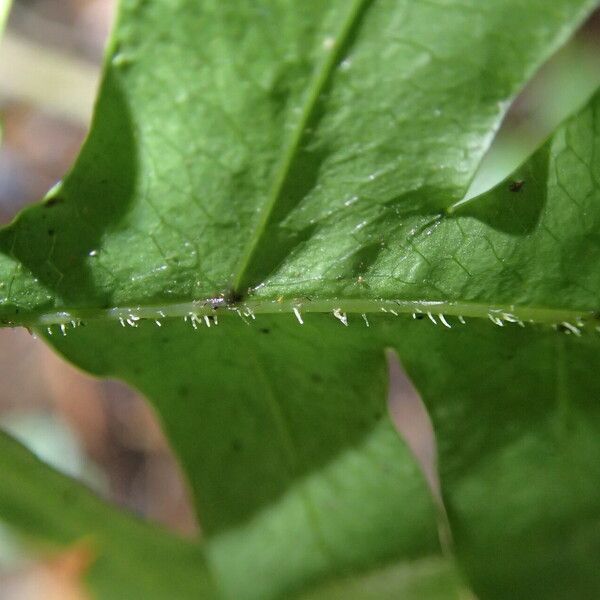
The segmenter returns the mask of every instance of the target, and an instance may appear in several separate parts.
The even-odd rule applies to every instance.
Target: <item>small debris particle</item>
[[[514,193],[519,192],[520,192],[526,182],[523,180],[514,180],[510,183],[509,187],[509,191]]]
[[[233,289],[229,289],[224,295],[223,293],[223,297],[225,304],[229,306],[240,303],[244,297],[239,291]]]

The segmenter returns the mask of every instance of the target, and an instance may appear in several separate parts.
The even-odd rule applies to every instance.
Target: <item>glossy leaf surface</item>
[[[266,0],[250,4],[182,1],[172,3],[124,1],[112,40],[91,135],[74,169],[41,205],[27,210],[0,234],[1,317],[7,322],[39,327],[65,356],[95,374],[121,377],[140,388],[154,404],[192,485],[214,576],[227,598],[274,598],[333,577],[394,563],[438,560],[437,513],[422,476],[387,415],[385,347],[396,347],[430,408],[439,439],[442,482],[460,558],[480,597],[545,597],[539,574],[555,564],[552,495],[570,473],[588,472],[591,483],[558,497],[557,522],[574,537],[571,558],[582,596],[598,588],[597,577],[582,556],[597,549],[597,535],[575,533],[597,514],[595,462],[586,454],[593,436],[582,436],[584,448],[556,446],[549,430],[535,428],[558,389],[563,400],[584,406],[576,427],[595,427],[596,380],[578,375],[577,356],[593,363],[597,354],[600,231],[598,97],[561,129],[511,179],[480,198],[460,202],[510,102],[532,72],[573,30],[596,2],[570,0],[465,2],[315,1]],[[540,468],[549,478],[519,505],[513,489]],[[534,390],[526,386],[564,371],[567,383]],[[514,376],[513,348],[522,347],[524,382]],[[562,360],[555,357],[564,335],[548,328],[552,323],[571,333]],[[556,456],[544,459],[537,445],[548,444]],[[508,437],[490,431],[505,418]],[[505,456],[517,445],[516,467]],[[415,312],[426,321],[395,316]]]

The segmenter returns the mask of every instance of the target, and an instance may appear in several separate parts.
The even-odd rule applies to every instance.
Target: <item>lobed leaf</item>
[[[439,441],[442,484],[459,559],[480,598],[595,596],[599,583],[590,558],[597,550],[598,469],[594,456],[598,378],[580,367],[597,356],[599,201],[597,95],[508,181],[470,202],[460,202],[509,104],[528,77],[597,3],[583,0],[533,1],[311,1],[271,0],[244,4],[212,1],[160,3],[124,0],[110,47],[92,132],[74,169],[41,205],[26,210],[0,234],[0,314],[7,323],[48,328],[47,338],[71,360],[93,373],[120,377],[139,387],[154,404],[189,478],[207,541],[206,553],[219,588],[231,599],[282,597],[325,579],[397,564],[440,560],[436,508],[413,458],[395,432],[386,410],[386,347],[396,347],[430,409]],[[578,442],[569,445],[553,428],[557,413]],[[562,559],[575,575],[561,579],[555,565]],[[516,493],[538,477],[534,491]],[[558,323],[570,338],[547,328]],[[426,320],[395,316],[412,312]],[[460,319],[471,318],[459,333]]]

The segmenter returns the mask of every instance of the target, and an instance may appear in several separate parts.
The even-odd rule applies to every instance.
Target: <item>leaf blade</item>
[[[592,269],[565,284],[537,260],[523,283],[507,282],[501,267],[540,224],[539,215],[565,198],[545,203],[549,166],[560,161],[560,141],[541,150],[525,168],[539,187],[525,185],[523,198],[538,200],[533,216],[518,206],[515,220],[503,225],[495,213],[446,215],[446,209],[462,196],[506,106],[531,69],[561,42],[594,3],[561,0],[550,12],[543,2],[444,3],[448,17],[431,26],[440,4],[371,3],[359,30],[356,54],[341,60],[313,133],[294,112],[320,58],[337,10],[342,4],[272,2],[235,8],[208,0],[201,4],[181,1],[176,34],[167,29],[159,3],[124,2],[92,135],[75,169],[44,206],[31,209],[0,235],[0,271],[5,279],[4,318],[19,323],[46,313],[49,322],[64,326],[82,310],[101,319],[52,343],[95,373],[116,374],[139,386],[155,401],[192,479],[213,545],[213,568],[224,573],[243,566],[225,585],[233,597],[269,597],[299,589],[323,576],[440,551],[435,536],[435,514],[420,475],[383,415],[385,391],[384,344],[397,344],[404,332],[397,329],[391,339],[357,332],[321,315],[310,315],[298,334],[280,314],[262,317],[278,338],[268,344],[224,307],[250,311],[236,300],[245,290],[229,290],[240,264],[238,280],[257,287],[253,296],[269,312],[280,313],[279,295],[286,310],[314,303],[346,323],[342,302],[365,302],[379,312],[381,298],[406,300],[404,311],[421,305],[444,323],[446,307],[468,306],[478,318],[502,301],[496,321],[518,318],[517,309],[555,316],[554,309],[584,316],[593,328],[597,277]],[[158,320],[188,313],[194,325],[222,315],[229,332],[192,338],[193,332],[171,318],[154,330],[146,321],[134,329],[117,329],[118,317],[135,326],[150,306]],[[294,155],[298,173],[279,185],[275,175],[290,124],[313,142]],[[503,247],[469,248],[483,257],[474,275],[460,256],[446,256],[447,246],[461,249],[462,233],[456,222],[468,228],[473,242],[492,235]],[[341,495],[344,511],[335,512],[329,470],[355,451],[362,462]],[[291,513],[298,542],[269,548],[269,534]],[[241,421],[246,427],[244,441],[253,449],[246,460],[235,459],[232,434]],[[369,463],[370,442],[384,431],[383,460]],[[308,366],[331,377],[325,390],[307,380]],[[359,504],[373,510],[357,530],[352,529],[351,516]],[[194,415],[177,392],[180,379],[193,389]],[[576,249],[568,252],[567,267],[577,261],[584,240],[574,225]],[[319,498],[319,526],[310,529],[312,509],[303,497]],[[249,148],[237,117],[256,123]],[[246,575],[255,567],[266,575],[250,589]],[[291,35],[273,41],[267,34],[272,23]],[[465,70],[440,68],[470,54]],[[504,198],[497,190],[485,198],[492,207]],[[327,514],[339,517],[330,530],[323,536]],[[226,468],[235,475],[230,486],[220,480]],[[533,284],[540,273],[545,278],[542,295]],[[400,469],[388,482],[384,464]],[[581,285],[591,288],[588,296],[573,294]],[[287,553],[298,551],[293,564],[284,564]],[[374,318],[373,331],[391,317]],[[438,120],[438,101],[446,114]],[[511,27],[515,19],[528,27]]]
[[[105,66],[106,73],[92,132],[75,168],[42,208],[25,211],[13,225],[0,234],[0,272],[5,283],[2,305],[5,321],[20,322],[25,316],[83,308],[143,306],[213,298],[231,288],[249,240],[261,227],[259,213],[270,193],[288,129],[297,125],[305,86],[326,54],[329,31],[339,28],[337,16],[348,10],[347,4],[297,3],[281,0],[242,9],[208,1],[201,3],[180,3],[179,30],[166,29],[160,6],[124,1]],[[524,4],[515,0],[480,6],[452,1],[443,4],[444,19],[435,18],[442,8],[432,3],[367,3],[353,45],[355,54],[339,62],[330,92],[320,97],[318,128],[312,132],[285,190],[287,204],[275,213],[248,276],[264,298],[314,296],[379,296],[398,298],[400,291],[422,301],[437,290],[402,284],[400,277],[390,286],[380,285],[381,273],[392,260],[404,259],[412,269],[411,256],[389,254],[378,243],[394,237],[395,210],[423,212],[428,217],[461,198],[510,100],[533,69],[564,39],[596,2],[562,0],[549,11],[543,2]],[[361,275],[371,287],[368,295],[356,284]],[[287,34],[275,41],[267,30],[282,29]],[[474,61],[457,67],[466,54]],[[466,160],[456,159],[468,147]],[[515,20],[528,27],[510,27]],[[245,123],[255,124],[246,134]],[[520,48],[516,56],[507,48]]]

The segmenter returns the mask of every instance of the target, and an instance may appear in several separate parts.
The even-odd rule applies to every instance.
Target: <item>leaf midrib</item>
[[[301,316],[305,313],[333,313],[356,316],[352,319],[365,325],[361,317],[412,315],[430,320],[443,327],[463,326],[459,319],[487,319],[498,326],[535,324],[560,325],[567,330],[569,325],[579,331],[590,330],[600,332],[600,320],[596,311],[546,307],[540,307],[430,300],[359,299],[361,298],[313,300],[299,298],[280,301],[274,300],[256,299],[237,304],[213,304],[211,300],[152,305],[118,306],[110,308],[77,307],[44,312],[20,313],[18,322],[8,324],[39,328],[64,325],[68,327],[75,326],[81,321],[121,321],[126,327],[128,318],[135,326],[141,319],[162,322],[169,319],[182,318],[194,321],[198,328],[207,326],[205,317],[238,316],[250,322],[258,315],[287,314],[291,319],[296,319],[295,308]]]
[[[350,9],[337,34],[331,37],[331,47],[327,49],[327,55],[320,65],[315,71],[307,91],[300,118],[283,151],[282,158],[275,171],[272,184],[266,201],[261,210],[255,227],[243,252],[238,266],[235,270],[232,285],[234,290],[240,290],[253,259],[257,252],[267,228],[270,219],[281,199],[283,190],[295,159],[300,149],[302,140],[320,97],[332,74],[340,58],[340,51],[344,46],[369,0],[353,0]]]

